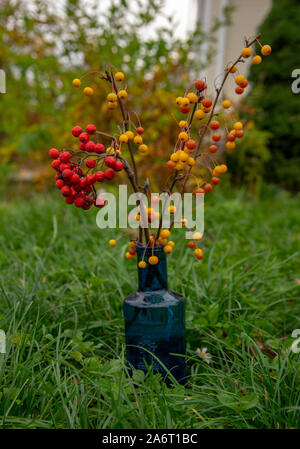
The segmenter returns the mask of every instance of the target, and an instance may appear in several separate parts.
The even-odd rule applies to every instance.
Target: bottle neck
[[[138,262],[144,260],[147,264],[145,268],[138,268],[138,291],[154,291],[166,289],[168,288],[167,273],[167,266],[166,255],[163,250],[163,247],[148,247],[145,251],[145,246],[141,246],[137,245],[137,256]],[[149,264],[148,259],[153,255],[158,258],[158,263],[154,265]]]

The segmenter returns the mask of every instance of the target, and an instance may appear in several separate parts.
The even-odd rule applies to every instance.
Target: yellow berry
[[[272,50],[271,46],[269,45],[264,45],[261,49],[261,54],[265,56],[271,55],[270,54]]]
[[[138,149],[140,153],[146,153],[148,149],[148,146],[144,144],[140,145]]]
[[[164,252],[167,254],[169,254],[173,251],[173,247],[171,245],[167,244],[164,248]]]
[[[136,244],[135,241],[131,240],[129,243],[129,247],[132,248],[136,248]]]
[[[189,99],[189,102],[193,104],[193,103],[197,103],[198,101],[198,96],[194,93],[192,92],[187,94],[187,98]]]
[[[183,170],[185,167],[184,163],[180,162],[176,163],[175,169],[178,171]]]
[[[254,56],[252,60],[253,64],[259,64],[263,61],[262,60],[261,56],[257,55],[255,56]]]
[[[173,249],[175,245],[176,244],[172,241],[169,241],[168,244],[168,245],[172,246]]]
[[[181,103],[183,99],[183,97],[177,97],[176,100],[175,99],[177,105],[181,105]]]
[[[122,134],[121,136],[120,134],[119,141],[122,143],[126,143],[128,142],[128,138],[126,134]]]
[[[145,261],[143,261],[143,260],[138,263],[139,268],[143,269],[146,268],[147,265]]]
[[[241,122],[238,122],[234,123],[233,127],[235,130],[239,130],[243,129],[243,124]]]
[[[134,133],[131,131],[126,131],[125,134],[128,138],[128,140],[132,140],[134,137]]]
[[[242,57],[247,58],[251,56],[252,52],[251,48],[247,47],[243,49],[241,53]]]
[[[195,119],[201,120],[205,115],[204,111],[200,110],[202,109],[197,109],[199,110],[196,110],[194,115]]]
[[[183,227],[187,226],[188,222],[189,221],[185,218],[182,218],[181,221],[181,223]]]
[[[137,214],[135,217],[136,222],[137,221],[140,221],[140,214]]]
[[[244,84],[246,80],[246,78],[242,75],[237,75],[235,79],[236,84],[239,85]]]
[[[126,252],[125,256],[127,260],[128,259],[133,259],[134,256],[129,252]]]
[[[76,78],[75,80],[74,78],[72,82],[73,86],[78,87],[82,86],[81,85],[81,80]]]
[[[107,100],[110,102],[116,102],[117,100],[117,95],[114,93],[109,93],[107,96]]]
[[[200,248],[196,248],[193,253],[194,253],[195,256],[202,254],[202,250]]]
[[[182,128],[189,126],[188,125],[188,123],[186,121],[182,120],[179,122],[179,127]]]
[[[118,93],[118,97],[121,99],[126,99],[128,96],[128,94],[126,90],[120,90]]]
[[[148,260],[151,265],[155,265],[157,264],[159,260],[157,256],[150,256]]]
[[[189,137],[187,133],[185,132],[180,132],[178,136],[179,140],[186,141],[190,138]]]
[[[123,81],[125,78],[125,76],[123,72],[117,72],[115,75],[115,80],[119,82]]]
[[[179,151],[180,155],[179,153],[179,158],[181,162],[185,162],[187,161],[189,157],[187,153],[181,150]]]
[[[176,152],[171,155],[170,160],[174,162],[178,162],[179,160],[179,156],[178,152]]]
[[[174,214],[176,211],[176,207],[174,205],[170,205],[168,209],[171,214]]]
[[[199,232],[195,232],[193,235],[193,239],[197,241],[201,240],[202,238],[202,234]]]
[[[196,161],[195,160],[194,158],[190,157],[188,157],[187,162],[188,165],[193,166],[194,166]]]
[[[231,104],[232,103],[228,100],[224,100],[222,104],[223,108],[227,109],[230,108]]]
[[[117,244],[116,240],[112,239],[113,240],[109,240],[109,245],[113,247],[116,246],[116,242]]]
[[[119,105],[115,102],[108,102],[108,108],[111,109],[116,109],[118,106]]]
[[[92,96],[94,94],[94,90],[90,87],[85,87],[83,91],[84,95],[88,96]]]
[[[187,97],[183,97],[185,98],[182,98],[180,105],[183,106],[188,106],[190,102],[188,98]]]
[[[236,146],[235,142],[232,142],[228,141],[225,146],[227,146],[225,147],[229,150],[233,150]]]
[[[218,174],[223,174],[227,172],[227,166],[224,164],[220,165],[219,165],[214,168],[214,171]]]
[[[168,242],[168,240],[167,239],[159,238],[158,240],[160,245],[165,246]]]
[[[170,231],[167,229],[165,229],[160,232],[160,236],[163,238],[168,238],[170,235]]]
[[[143,143],[143,139],[140,135],[136,135],[134,138],[134,143],[137,145],[139,145]]]
[[[228,64],[227,70],[231,72],[231,73],[235,73],[237,71],[237,67],[234,65],[230,64],[229,66]]]

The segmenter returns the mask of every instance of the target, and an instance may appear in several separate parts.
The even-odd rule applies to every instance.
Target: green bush
[[[262,43],[272,45],[272,56],[263,57],[263,62],[259,69],[253,65],[251,69],[249,78],[256,86],[247,98],[246,102],[252,112],[258,127],[271,133],[270,148],[272,156],[269,162],[265,175],[267,181],[277,182],[287,188],[294,189],[299,189],[300,185],[299,167],[300,161],[299,142],[300,138],[299,115],[299,97],[291,91],[291,85],[293,81],[292,74],[293,70],[300,69],[300,37],[299,33],[300,23],[300,3],[296,0],[274,0],[272,9],[259,29],[262,34]],[[257,51],[260,55],[259,47],[257,44]]]

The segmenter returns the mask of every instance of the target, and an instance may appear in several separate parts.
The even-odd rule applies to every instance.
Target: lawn
[[[106,242],[117,234],[112,230],[99,230],[95,223],[96,210],[85,212],[66,205],[58,196],[36,196],[29,200],[0,204],[0,266],[0,326],[7,334],[7,353],[0,356],[0,426],[4,428],[286,428],[300,428],[300,355],[291,351],[292,331],[300,327],[300,257],[300,198],[268,187],[261,200],[244,193],[211,194],[206,201],[206,230],[204,242],[205,259],[201,262],[194,259],[179,230],[171,236],[178,243],[169,259],[169,288],[184,294],[186,302],[188,385],[166,388],[157,375],[135,372],[132,380],[127,374],[124,359],[124,328],[122,316],[122,300],[136,288],[136,261],[125,261],[126,239],[121,238],[116,248],[110,248]],[[196,350],[204,346],[212,356],[212,363],[208,365],[197,355]]]

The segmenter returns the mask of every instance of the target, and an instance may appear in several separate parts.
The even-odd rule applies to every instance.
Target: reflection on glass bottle
[[[139,284],[138,291],[126,298],[124,302],[124,309],[126,340],[126,350],[127,362],[135,368],[146,372],[148,367],[152,366],[154,372],[160,372],[165,379],[166,373],[165,366],[175,378],[183,383],[186,374],[185,355],[185,304],[182,296],[168,289],[166,256],[162,247],[147,248],[145,252],[145,246],[137,246],[138,263],[143,257],[147,264],[146,268],[142,269],[138,268],[138,278]],[[147,261],[152,254],[158,257],[159,261],[157,265],[150,265]]]

